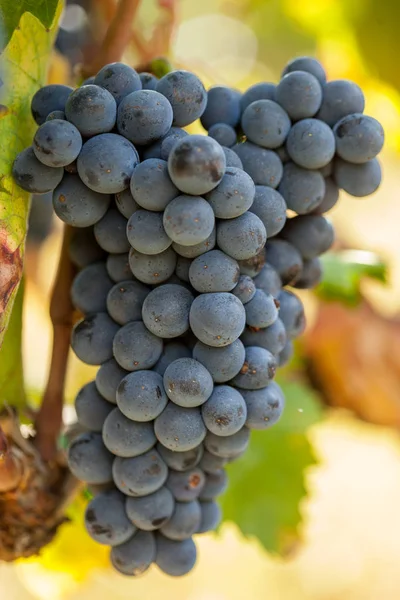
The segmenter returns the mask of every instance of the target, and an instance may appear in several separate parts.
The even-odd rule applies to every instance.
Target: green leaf
[[[49,29],[54,21],[58,5],[58,0],[2,0],[0,4],[1,43],[1,50],[7,45],[14,31],[18,26],[20,20],[25,12],[29,12],[39,20],[45,28]]]
[[[3,84],[0,88],[0,135],[1,143],[0,166],[0,346],[1,346],[22,274],[23,259],[29,201],[29,195],[16,186],[11,178],[11,170],[14,159],[18,152],[30,145],[36,125],[31,117],[30,102],[33,95],[45,82],[48,62],[56,30],[57,21],[61,12],[62,2],[58,2],[58,7],[55,18],[51,3],[31,1],[30,6],[36,6],[41,16],[46,15],[45,26],[34,16],[28,12],[24,12],[7,46],[0,56],[0,71]],[[15,12],[19,14],[21,2],[14,2]],[[47,22],[52,14],[54,19],[49,30]],[[2,2],[3,12],[12,4]]]
[[[24,291],[23,283],[20,284],[8,328],[5,335],[3,344],[0,350],[0,406],[5,405],[11,405],[17,408],[23,407],[25,403],[25,394],[23,380],[22,349],[22,311]]]
[[[362,300],[361,287],[362,283],[365,278],[373,279],[385,283],[387,280],[387,266],[377,255],[372,252],[353,250],[348,250],[335,253],[329,253],[321,257],[323,268],[323,279],[320,285],[317,287],[315,292],[321,299],[329,301],[340,301],[351,306],[355,306]]]
[[[284,413],[280,421],[270,429],[265,431],[252,431],[250,444],[247,451],[239,461],[228,465],[229,487],[222,499],[224,519],[234,521],[245,535],[257,537],[266,549],[271,552],[285,554],[291,551],[300,537],[299,528],[301,521],[300,503],[307,494],[304,479],[304,471],[316,462],[311,445],[307,437],[307,429],[321,418],[321,410],[318,398],[311,389],[300,383],[283,380],[279,382],[285,394],[286,404]]]

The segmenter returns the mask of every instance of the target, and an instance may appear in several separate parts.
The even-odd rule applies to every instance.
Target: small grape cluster
[[[32,145],[16,158],[13,171],[17,184],[34,194],[52,191],[55,214],[73,228],[69,251],[72,262],[80,269],[71,286],[72,303],[83,316],[73,329],[71,344],[76,355],[85,363],[100,366],[95,379],[80,390],[75,402],[78,421],[85,431],[73,439],[68,455],[71,472],[89,485],[93,495],[85,513],[86,530],[94,540],[110,546],[113,567],[127,575],[140,575],[154,562],[167,574],[177,576],[190,572],[197,557],[192,535],[215,529],[222,515],[215,499],[227,487],[225,465],[245,453],[251,429],[267,429],[279,421],[285,398],[274,378],[277,367],[286,363],[292,354],[292,340],[305,329],[304,307],[292,288],[312,288],[322,278],[319,256],[333,244],[333,227],[323,215],[337,203],[340,187],[357,197],[373,193],[380,183],[380,168],[376,156],[383,146],[383,129],[376,120],[363,114],[364,98],[359,86],[347,80],[326,82],[325,71],[315,58],[298,58],[287,65],[279,84],[259,83],[242,94],[226,86],[214,86],[207,92],[196,74],[176,70],[159,79],[150,74],[140,74],[122,63],[109,64],[77,90],[54,84],[38,90],[32,101],[32,113],[39,126]],[[189,135],[184,127],[199,119],[209,135]],[[297,214],[288,219],[287,209]]]

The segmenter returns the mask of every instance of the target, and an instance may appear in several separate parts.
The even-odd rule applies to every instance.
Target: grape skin
[[[114,358],[111,359],[102,364],[96,374],[95,384],[100,394],[109,402],[113,404],[117,404],[117,389],[121,381],[129,372],[118,365]]]
[[[231,219],[240,216],[252,206],[255,194],[255,186],[251,178],[246,172],[241,169],[231,167],[226,169],[225,173],[220,183],[210,192],[205,197],[214,211],[215,217],[223,219]]]
[[[179,502],[190,502],[197,499],[201,492],[205,484],[206,478],[204,473],[198,468],[196,467],[183,472],[170,469],[168,477],[166,482],[166,486],[173,495],[174,499]]]
[[[288,338],[294,338],[300,335],[304,331],[305,325],[305,321],[304,308],[300,299],[294,294],[286,290],[282,290],[278,297],[280,304],[280,310],[279,315],[285,327]]]
[[[114,481],[119,490],[128,496],[141,497],[152,493],[163,487],[168,475],[168,469],[164,462],[156,450],[152,449],[144,454],[131,458],[116,457],[114,460],[112,470]]]
[[[113,342],[113,348],[114,356],[119,365],[128,371],[138,371],[144,369],[148,369],[154,366],[160,357],[163,349],[163,344],[162,340],[150,332],[140,320],[127,323],[116,332]]]
[[[72,283],[71,290],[71,299],[74,307],[84,314],[89,314],[99,312],[105,312],[107,308],[107,295],[113,286],[113,282],[109,277],[104,262],[97,262],[89,265],[82,269],[75,277]]]
[[[201,118],[201,125],[208,131],[214,125],[218,123],[225,123],[233,127],[239,124],[240,116],[240,105],[241,93],[234,89],[224,86],[214,86],[207,91],[207,103],[206,108]]]
[[[212,501],[200,501],[201,513],[201,520],[200,525],[195,534],[200,534],[215,530],[221,522],[222,516],[222,512],[219,506],[216,502]]]
[[[189,135],[185,130],[178,127],[172,127],[166,136],[163,138],[160,149],[160,158],[165,161],[168,161],[168,159],[173,147],[179,139],[180,139]]]
[[[325,122],[332,127],[341,119],[347,115],[357,113],[363,113],[365,105],[364,94],[358,85],[351,81],[345,80],[334,80],[326,83],[323,88],[323,97],[320,109],[316,116],[319,119]]]
[[[135,167],[130,183],[131,194],[138,205],[145,209],[153,211],[162,211],[166,208],[170,201],[179,195],[178,189],[172,182],[169,176],[167,162],[157,158],[150,158],[145,160]]]
[[[141,72],[139,75],[142,86],[142,89],[145,89],[156,90],[158,79],[156,76],[151,73],[145,72]]]
[[[123,98],[118,107],[117,122],[118,132],[134,144],[143,145],[149,144],[165,136],[171,127],[173,118],[173,111],[170,103],[163,95],[154,90],[139,90],[129,94]]]
[[[239,279],[240,271],[238,263],[233,259],[219,250],[213,250],[194,259],[189,268],[189,279],[191,284],[195,290],[202,293],[213,292],[230,292],[236,285]]]
[[[195,533],[199,526],[201,521],[201,510],[199,502],[196,499],[189,502],[175,502],[174,512],[168,522],[163,525],[160,530],[163,535],[175,541],[181,541],[190,538]]]
[[[336,204],[339,198],[339,189],[333,179],[329,176],[325,178],[325,193],[322,201],[312,212],[312,214],[321,215],[331,210]]]
[[[127,220],[114,208],[110,208],[104,216],[104,217],[97,222],[94,227],[94,234],[97,242],[102,248],[108,252],[117,254],[126,252],[131,248],[128,239],[127,241],[126,232]]]
[[[249,443],[250,430],[244,426],[240,431],[230,436],[222,437],[223,436],[218,436],[210,432],[208,432],[204,440],[204,446],[210,453],[218,457],[229,459],[233,458],[245,451]],[[203,493],[200,497],[201,500],[207,500],[204,496],[205,491],[203,488]],[[216,494],[210,495],[208,499],[213,499]]]
[[[243,169],[243,164],[237,153],[232,149],[229,147],[222,146],[223,151],[224,151],[226,162],[226,168],[232,167],[237,168]]]
[[[291,243],[300,253],[303,259],[312,259],[327,251],[333,243],[334,239],[334,231],[330,222],[322,216],[318,215],[305,215],[289,219],[281,233],[282,237]]]
[[[190,265],[192,264],[192,260],[178,255],[177,258],[177,262],[175,270],[175,274],[179,280],[186,283],[190,283],[189,274]]]
[[[93,225],[102,219],[107,212],[110,202],[110,195],[102,194],[89,189],[81,180],[78,175],[70,174],[65,173],[61,181],[54,191],[53,196],[53,208],[58,217],[66,224],[76,227],[85,228]]]
[[[87,432],[75,437],[68,448],[68,465],[73,475],[80,480],[92,484],[105,484],[112,481],[112,468],[114,457],[105,447],[100,433],[92,432]]]
[[[213,250],[216,244],[216,228],[214,227],[211,233],[207,238],[207,239],[200,243],[192,246],[185,246],[181,244],[173,243],[172,247],[177,254],[182,257],[192,259],[197,257],[211,250]]]
[[[108,90],[114,98],[118,105],[124,97],[130,93],[142,89],[141,79],[137,72],[134,69],[127,65],[119,62],[116,62],[106,65],[97,73],[94,80],[94,84]]]
[[[30,193],[41,194],[53,191],[60,183],[63,177],[64,172],[62,167],[52,168],[41,163],[37,158],[32,147],[28,147],[19,153],[15,159],[12,168],[12,175],[15,182],[24,190]]]
[[[79,424],[83,426],[86,430],[101,432],[105,420],[113,408],[112,404],[103,398],[98,391],[94,381],[93,381],[81,387],[75,399],[75,408]]]
[[[138,280],[146,284],[153,284],[153,285],[165,282],[172,276],[175,270],[177,257],[175,253],[170,246],[167,250],[159,254],[148,256],[150,255],[143,254],[131,248],[129,255],[129,262],[132,273]]]
[[[291,119],[295,121],[314,116],[318,111],[322,102],[322,90],[320,84],[314,75],[305,71],[292,71],[283,76],[276,89],[276,102],[281,105]]]
[[[67,100],[72,92],[74,91],[72,87],[59,84],[50,84],[39,89],[34,95],[31,102],[31,110],[33,118],[39,126],[43,124],[49,114],[54,111],[64,111]]]
[[[244,113],[245,109],[252,103],[258,100],[270,100],[275,101],[275,94],[276,86],[274,83],[266,82],[260,82],[249,87],[243,94],[240,100],[241,113]]]
[[[164,212],[163,219],[164,230],[169,237],[173,242],[187,246],[197,245],[203,242],[210,236],[215,224],[214,212],[208,202],[200,196],[196,197],[185,195],[180,195],[169,203]]]
[[[260,218],[263,223],[267,233],[267,238],[273,237],[279,233],[285,225],[286,219],[286,210],[287,208],[285,200],[279,192],[269,187],[259,185],[255,187],[255,194],[253,203],[249,208],[249,210]]]
[[[106,90],[94,84],[89,84],[76,89],[69,95],[65,105],[65,113],[68,121],[74,124],[75,126],[84,137],[89,137],[109,132],[113,129],[116,121],[117,107],[114,97]]]
[[[190,408],[199,406],[208,400],[213,391],[213,381],[211,376],[207,369],[199,362],[192,358],[181,358],[172,362],[167,368],[164,374],[164,387],[170,400],[179,406]]]
[[[88,188],[103,194],[116,193],[121,192],[129,187],[132,174],[134,169],[139,161],[137,152],[134,146],[127,140],[121,136],[114,133],[106,133],[94,137],[85,142],[79,155],[77,162],[78,173],[83,182]]]
[[[308,260],[303,261],[303,268],[299,276],[293,286],[298,289],[309,289],[313,288],[320,283],[323,274],[321,262],[319,258],[315,257],[314,259]]]
[[[237,135],[235,129],[231,126],[225,123],[216,123],[209,128],[208,135],[217,141],[221,145],[229,148],[235,144],[237,139]]]
[[[226,471],[222,469],[214,473],[207,474],[206,478],[206,482],[200,495],[200,501],[212,501],[216,497],[222,494],[226,490],[228,482]],[[222,439],[227,440],[232,439],[232,435],[231,437],[225,437]]]
[[[284,349],[287,339],[285,327],[281,319],[279,317],[273,324],[268,327],[261,329],[246,328],[240,338],[245,346],[258,346],[270,351],[275,356],[279,355]]]
[[[234,219],[230,219],[219,221],[217,225],[217,244],[221,250],[233,258],[239,260],[248,259],[258,254],[265,245],[267,238],[267,234],[264,226],[261,220],[258,216],[250,212],[247,212]]]
[[[137,422],[128,418],[121,412],[119,408],[114,408],[107,417],[104,423],[102,432],[104,445],[115,455],[126,458],[138,456],[148,451],[155,445],[156,440],[151,422]]]
[[[137,281],[131,280],[125,280],[115,285],[109,289],[106,301],[107,311],[114,321],[121,325],[125,325],[130,321],[136,321],[141,319],[143,302],[148,295],[150,291],[148,287]]]
[[[267,294],[271,294],[275,299],[280,292],[282,288],[282,282],[280,277],[276,270],[267,262],[264,265],[258,276],[254,277],[254,283],[257,288],[263,290]]]
[[[156,545],[154,536],[151,532],[143,531],[137,531],[128,541],[111,549],[110,559],[113,566],[116,570],[124,575],[133,576],[137,576],[143,574],[150,566],[155,559],[156,555]]]
[[[183,472],[193,468],[198,465],[202,458],[204,450],[202,444],[200,444],[191,450],[179,452],[171,450],[165,447],[161,443],[157,443],[157,450],[168,467],[176,471]]]
[[[315,170],[313,171],[304,169],[292,162],[287,162],[283,169],[283,175],[278,190],[285,200],[287,207],[299,214],[306,214],[311,212],[318,207],[323,200],[325,192],[325,180],[319,171]]]
[[[154,428],[156,436],[160,443],[170,450],[181,452],[193,449],[199,445],[203,440],[206,434],[206,429],[202,420],[201,413],[199,408],[183,408],[170,401],[163,412],[156,419],[154,423]]]
[[[185,333],[189,328],[189,311],[194,298],[191,292],[182,286],[171,284],[166,284],[158,287],[150,292],[143,303],[142,312],[142,319],[147,328],[154,334],[162,338],[172,338],[177,337]]]
[[[112,253],[107,256],[106,264],[106,268],[109,276],[115,284],[122,281],[126,281],[133,278],[132,272],[130,268],[129,261],[129,253]]]
[[[129,219],[135,211],[136,212],[139,208],[139,206],[133,198],[131,193],[129,189],[126,189],[121,192],[118,192],[115,196],[115,203],[116,207],[123,216],[127,219]]]
[[[164,390],[162,377],[158,373],[148,370],[143,370],[127,374],[119,383],[116,394],[116,399],[118,407],[125,416],[134,421],[141,422],[153,421],[164,409],[168,401],[167,395]]]
[[[375,158],[363,164],[356,164],[350,163],[339,158],[336,158],[334,166],[333,178],[338,187],[342,189],[349,194],[356,197],[363,197],[373,194],[378,188],[381,182],[381,168],[378,160]]]
[[[207,104],[207,94],[203,84],[199,78],[194,74],[188,71],[182,70],[176,70],[166,74],[158,81],[156,90],[167,98],[172,107],[173,113],[173,125],[181,127],[188,125],[198,119],[203,114]]]
[[[294,349],[292,340],[288,339],[282,351],[280,352],[279,357],[279,367],[281,367],[287,364],[291,359],[294,353]]]
[[[193,196],[200,196],[210,191],[219,184],[224,174],[226,166],[226,162],[225,155],[220,145],[210,137],[198,135],[191,135],[178,140],[172,149],[168,159],[168,172],[175,186],[185,194],[189,194]]]
[[[240,388],[250,390],[260,389],[267,386],[271,382],[275,375],[277,367],[277,362],[275,356],[270,352],[263,348],[255,346],[248,346],[246,349],[246,356],[244,364],[241,370],[232,381],[232,384]]]
[[[251,177],[255,185],[265,185],[273,188],[277,188],[281,180],[283,172],[283,165],[277,153],[272,150],[269,150],[247,141],[246,142],[234,145],[232,149],[238,156],[242,162],[243,168]]]
[[[223,383],[229,381],[239,372],[243,365],[245,358],[245,350],[241,341],[238,339],[232,343],[223,347],[215,347],[209,346],[198,341],[193,349],[193,358],[203,364],[209,372],[216,383]]]
[[[262,430],[272,427],[281,418],[284,407],[285,401],[284,395],[279,385],[272,381],[268,386],[262,389],[254,390],[243,390],[242,394],[247,407],[247,415],[246,426],[251,429]]]
[[[285,141],[290,131],[291,123],[288,115],[282,107],[272,100],[257,100],[249,105],[244,111],[242,115],[241,122],[242,128],[248,140],[264,148],[273,149],[280,147]]]
[[[290,131],[286,142],[286,146],[289,156],[295,163],[301,167],[309,169],[318,169],[330,163],[335,153],[335,137],[331,128],[322,121],[310,118],[304,119],[294,124]],[[336,139],[336,148],[337,146],[337,137]]]
[[[109,317],[107,313],[102,312],[90,315],[78,322],[73,328],[71,338],[71,347],[74,352],[81,361],[87,364],[94,365],[99,365],[112,358],[112,346],[114,337],[118,330],[118,325]]]
[[[259,289],[257,289],[253,298],[245,305],[246,319],[246,324],[249,326],[259,328],[265,328],[270,326],[275,322],[278,317],[278,311],[276,303],[272,295],[268,294]]]
[[[202,457],[201,461],[199,463],[199,467],[207,474],[218,474],[228,461],[228,459],[216,456],[212,454],[207,450],[205,450]]]
[[[155,561],[160,570],[168,575],[177,577],[186,575],[195,566],[197,552],[195,544],[191,538],[181,541],[174,541],[167,538],[162,535],[158,534],[156,538],[156,557]]]
[[[208,430],[217,435],[224,436],[228,436],[238,432],[242,428],[246,421],[247,411],[245,403],[240,393],[233,388],[227,385],[220,385],[215,387],[213,393],[207,401],[202,407],[202,416],[205,424]]]
[[[37,158],[41,163],[50,167],[63,167],[73,162],[78,156],[82,147],[82,136],[74,125],[64,120],[55,119],[44,123],[38,128],[33,139],[33,150]]]
[[[125,510],[125,496],[115,489],[111,489],[101,493],[91,500],[87,506],[85,512],[84,521],[86,530],[92,539],[101,544],[112,546],[117,546],[127,541],[130,537],[136,533],[137,529],[129,520]]]
[[[157,373],[163,376],[168,365],[178,358],[191,357],[191,352],[187,346],[183,343],[178,341],[172,341],[164,344],[163,352],[160,358],[156,364],[153,368]]]
[[[142,530],[151,531],[158,529],[171,517],[175,506],[175,501],[173,495],[167,487],[162,487],[154,493],[140,497],[126,497],[126,513],[134,525]]]
[[[352,163],[361,164],[373,159],[381,151],[384,141],[384,132],[380,123],[374,118],[361,114],[353,114],[344,117],[335,124],[333,131],[336,142],[336,152],[342,159]]]
[[[266,243],[266,250],[268,261],[277,272],[281,280],[283,285],[293,284],[300,275],[303,267],[303,261],[301,255],[295,245],[292,244],[285,240],[279,239],[272,239]]]
[[[134,249],[144,254],[152,255],[161,253],[167,249],[172,244],[172,240],[168,236],[163,225],[163,214],[144,210],[137,210],[129,219],[127,226],[127,237],[130,244]]]
[[[241,300],[242,303],[245,304],[251,300],[254,296],[256,291],[255,285],[251,276],[245,275],[240,275],[237,285],[233,288],[232,293]]]
[[[304,71],[309,73],[313,75],[319,82],[323,87],[326,83],[326,74],[324,69],[320,62],[316,59],[312,57],[305,56],[303,57],[297,57],[289,61],[282,72],[282,77],[291,72],[296,71]]]
[[[211,293],[198,295],[193,302],[190,310],[189,319],[191,328],[196,337],[202,342],[210,346],[216,347],[225,346],[232,343],[239,337],[243,330],[245,325],[245,310],[240,300],[230,293]]]

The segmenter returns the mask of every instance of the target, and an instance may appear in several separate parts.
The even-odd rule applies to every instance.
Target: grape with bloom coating
[[[210,346],[216,347],[225,346],[235,341],[243,331],[245,323],[245,311],[243,305],[237,297],[229,293],[210,293],[208,294],[201,294],[193,301],[189,315],[190,325],[195,336],[202,342]]]
[[[209,398],[213,390],[213,381],[211,376],[207,369],[199,362],[192,358],[180,358],[171,363],[167,368],[164,374],[164,387],[169,398],[176,404],[183,407],[195,407],[204,404]]]

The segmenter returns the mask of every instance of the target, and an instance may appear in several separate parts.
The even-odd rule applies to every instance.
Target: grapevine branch
[[[16,487],[21,479],[22,473],[22,468],[21,464],[13,454],[10,449],[7,437],[1,426],[0,427],[0,493],[8,491]]]
[[[62,413],[64,398],[64,389],[71,332],[73,321],[73,308],[70,296],[70,290],[75,271],[69,257],[69,245],[72,229],[65,225],[62,247],[58,269],[54,284],[50,305],[50,315],[53,327],[53,343],[50,369],[47,384],[41,406],[38,412],[35,423],[36,433],[35,443],[43,459],[50,460],[55,458],[57,450],[57,441],[62,423]]]
[[[95,73],[106,64],[120,60],[126,47],[131,40],[132,25],[138,10],[140,4],[140,0],[120,0],[99,52],[94,61],[82,68],[82,75],[86,77]]]

